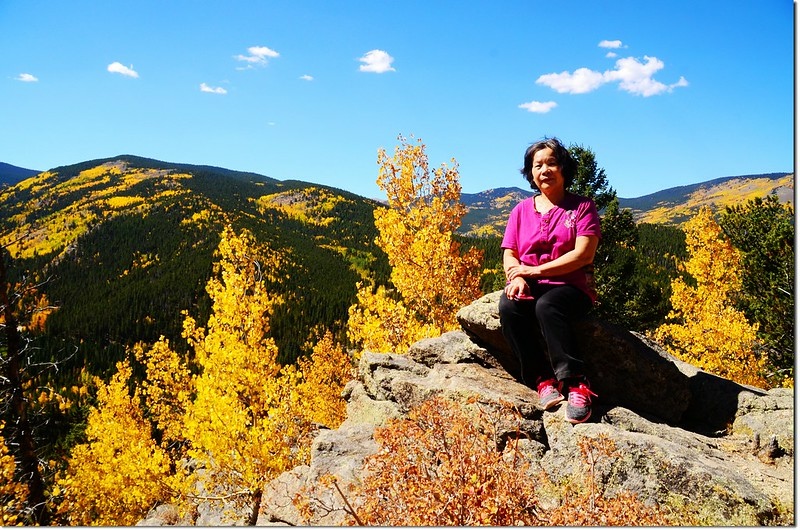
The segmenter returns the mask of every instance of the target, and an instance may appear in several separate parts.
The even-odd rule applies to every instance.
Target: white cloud
[[[610,82],[619,81],[619,87],[624,90],[630,93],[647,97],[659,94],[670,89],[663,83],[653,79],[653,75],[664,67],[664,62],[654,57],[644,56],[645,62],[643,63],[636,58],[630,57],[617,60],[615,70],[607,71],[603,76]]]
[[[276,58],[280,56],[278,52],[265,46],[252,46],[247,49],[248,55],[239,54],[234,56],[236,60],[244,62],[248,64],[248,68],[255,66],[262,66],[266,65],[269,59]]]
[[[395,71],[391,64],[395,59],[386,52],[382,50],[375,49],[368,52],[358,60],[365,64],[359,65],[359,70],[363,72],[383,73],[389,71]]]
[[[678,87],[684,87],[689,86],[689,84],[687,80],[686,80],[682,75],[677,82],[670,85],[669,84],[669,89],[670,91],[675,88]]]
[[[201,92],[209,93],[218,94],[222,95],[227,94],[227,90],[221,87],[211,87],[205,83],[201,83],[200,88]]]
[[[599,47],[604,48],[615,49],[622,48],[622,42],[619,40],[602,40],[598,45]]]
[[[109,64],[107,68],[108,72],[121,74],[121,75],[134,78],[138,78],[139,74],[134,70],[133,71],[133,66],[127,67],[123,65],[119,62],[114,62]]]
[[[23,82],[38,82],[38,78],[31,74],[27,73],[21,73],[16,77],[14,78],[15,80]]]
[[[544,102],[534,101],[521,104],[518,107],[526,110],[533,113],[539,113],[543,114],[548,112],[557,106],[557,103],[552,101]]]
[[[566,72],[546,74],[540,76],[535,83],[550,87],[560,93],[566,93],[577,94],[590,92],[598,88],[605,82],[603,74],[586,68],[580,68],[571,73]]]
[[[312,81],[315,79],[311,76],[306,74],[301,76],[300,77],[299,79],[307,81]]]
[[[688,86],[688,81],[682,77],[675,84],[667,85],[652,78],[656,73],[664,68],[664,62],[655,57],[644,56],[644,63],[633,57],[622,58],[616,61],[614,69],[603,72],[594,71],[587,68],[580,68],[571,73],[567,72],[544,74],[537,79],[536,83],[550,87],[560,93],[580,94],[590,92],[607,83],[618,83],[619,88],[632,94],[648,97],[666,92],[671,92],[674,88]]]

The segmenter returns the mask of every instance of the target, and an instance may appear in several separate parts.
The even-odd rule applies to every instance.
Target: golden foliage
[[[25,258],[56,252],[63,252],[69,244],[99,221],[133,210],[146,212],[163,199],[185,192],[180,186],[180,181],[192,177],[187,174],[173,173],[167,170],[129,168],[124,162],[109,162],[83,171],[73,178],[61,180],[56,172],[43,172],[1,192],[0,201],[10,199],[14,194],[27,190],[32,198],[26,202],[25,209],[11,219],[15,226],[0,236],[0,244],[6,247],[13,257]],[[146,200],[134,195],[126,195],[136,184],[149,179],[159,179],[160,191]],[[61,209],[50,211],[50,207],[69,195],[77,198]],[[44,214],[33,222],[34,212]]]
[[[117,196],[113,197],[109,197],[106,201],[107,206],[113,210],[117,210],[140,204],[144,202],[144,198],[136,196]]]
[[[249,496],[259,491],[265,482],[297,463],[296,454],[293,450],[305,431],[302,422],[296,421],[299,405],[292,392],[299,376],[290,368],[282,373],[277,362],[277,348],[269,333],[269,318],[274,307],[281,300],[266,291],[262,278],[278,267],[278,256],[258,248],[252,236],[245,230],[239,237],[227,226],[220,242],[215,276],[208,282],[207,289],[213,303],[213,310],[205,329],[197,327],[193,319],[187,317],[184,323],[184,335],[194,350],[200,373],[194,378],[195,400],[189,404],[184,420],[183,434],[192,443],[188,454],[202,463],[206,469],[223,472],[231,479],[231,485]]]
[[[376,242],[386,253],[392,269],[390,279],[397,291],[397,297],[393,298],[384,290],[362,285],[359,291],[357,304],[350,309],[348,337],[358,344],[378,343],[377,351],[401,351],[411,343],[406,340],[439,335],[457,327],[455,315],[458,310],[480,296],[481,252],[474,248],[462,254],[453,235],[467,209],[460,202],[461,187],[456,162],[450,168],[445,164],[431,171],[423,143],[413,144],[400,137],[402,143],[391,158],[382,148],[378,155],[379,170],[377,183],[387,194],[388,207],[375,209],[375,224],[379,232]],[[376,337],[375,333],[382,333],[384,319],[391,314],[392,323],[382,337]],[[406,328],[402,334],[397,327]]]
[[[298,368],[302,376],[302,380],[298,385],[297,391],[307,419],[311,422],[335,430],[344,420],[346,416],[346,402],[342,397],[342,393],[347,382],[354,377],[352,361],[350,357],[341,345],[335,343],[332,334],[328,331],[314,347],[310,358],[298,358]]]
[[[188,366],[180,356],[170,348],[168,340],[162,337],[147,351],[142,343],[134,346],[134,355],[138,362],[144,365],[146,377],[142,382],[141,387],[149,417],[163,434],[162,445],[165,449],[173,442],[182,440],[184,436],[183,429],[183,418],[189,407],[193,393],[193,382]]]
[[[256,204],[263,210],[269,208],[281,211],[290,217],[305,223],[321,226],[327,226],[337,219],[331,215],[332,211],[339,203],[344,202],[345,198],[324,189],[316,187],[308,187],[303,189],[286,191],[260,197],[256,200]]]
[[[163,338],[147,349],[142,343],[134,347],[133,354],[144,367],[147,376],[131,398],[126,391],[134,382],[129,364],[121,362],[112,381],[98,390],[98,407],[88,416],[87,443],[74,448],[66,475],[58,482],[65,495],[58,513],[69,524],[129,525],[139,521],[156,502],[174,502],[184,511],[201,497],[208,502],[220,500],[248,507],[260,496],[263,485],[282,472],[309,460],[310,438],[318,424],[336,427],[343,421],[345,402],[340,395],[353,369],[346,353],[327,333],[314,348],[311,357],[294,366],[278,366],[277,348],[270,334],[269,316],[282,299],[267,292],[264,280],[271,278],[280,267],[280,256],[258,244],[247,230],[238,235],[226,226],[217,253],[214,274],[206,286],[213,305],[207,325],[201,329],[189,315],[184,318],[184,337],[194,354],[192,364],[175,352]],[[140,411],[142,401],[155,431]],[[159,434],[161,446],[151,439],[151,430]],[[191,468],[183,464],[191,458]]]
[[[26,506],[26,500],[29,490],[25,484],[17,482],[15,477],[16,465],[13,455],[9,451],[2,434],[5,424],[0,421],[0,527],[12,526],[25,524],[21,518]]]
[[[698,214],[683,225],[689,259],[680,267],[693,278],[696,286],[689,285],[681,276],[673,280],[671,301],[673,309],[668,316],[668,322],[659,327],[654,334],[655,338],[665,344],[677,357],[702,369],[740,383],[766,387],[767,382],[763,374],[767,360],[755,353],[757,326],[749,324],[743,314],[734,307],[734,299],[741,286],[741,257],[739,252],[731,245],[714,219],[710,208],[704,206]]]
[[[364,284],[360,282],[358,286],[357,303],[349,308],[348,338],[354,342],[360,344],[363,349],[380,353],[388,353],[405,350],[409,345],[421,339],[438,335],[443,332],[430,323],[425,324],[418,321],[414,312],[401,301],[395,300],[384,286],[379,286],[376,291],[371,284]]]
[[[131,368],[127,362],[117,363],[117,372],[108,384],[98,383],[98,405],[90,411],[86,432],[88,441],[73,448],[66,473],[56,482],[64,497],[57,511],[69,525],[89,526],[134,525],[155,502],[165,497],[163,482],[169,474],[169,456],[152,441],[150,434],[150,425],[143,417],[139,407],[139,393],[135,390],[132,397],[128,391],[128,382],[131,376]]]
[[[227,214],[217,205],[211,205],[198,211],[193,211],[191,216],[181,221],[181,226],[196,226],[202,229],[210,229],[213,225],[214,217],[219,218],[227,221]]]

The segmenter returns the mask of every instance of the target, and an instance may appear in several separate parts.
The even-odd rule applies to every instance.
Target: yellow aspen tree
[[[190,316],[184,320],[184,335],[193,349],[200,372],[194,380],[195,397],[184,418],[183,433],[192,445],[188,452],[213,478],[216,483],[224,482],[227,494],[238,495],[238,501],[244,507],[258,502],[264,483],[308,457],[307,451],[297,450],[302,438],[310,429],[298,419],[296,389],[300,375],[291,366],[282,371],[276,360],[278,351],[270,332],[269,317],[280,298],[267,292],[263,279],[279,268],[278,255],[258,247],[251,233],[244,231],[237,236],[229,226],[222,234],[214,276],[208,283],[207,290],[212,300],[212,313],[205,329],[198,327]]]
[[[346,414],[346,401],[342,398],[342,393],[347,382],[353,378],[354,372],[351,358],[341,345],[335,343],[332,335],[329,330],[314,346],[310,358],[299,358],[297,364],[303,380],[298,385],[299,400],[304,404],[303,408],[304,414],[309,421],[315,424],[324,426],[330,429],[336,429],[344,421]]]
[[[24,525],[23,515],[25,510],[28,493],[26,484],[18,483],[15,476],[16,464],[13,456],[9,451],[4,437],[0,434],[0,527]],[[4,430],[4,423],[0,421],[0,433]]]
[[[369,285],[360,285],[357,304],[351,308],[348,335],[351,340],[375,351],[401,351],[418,339],[439,335],[457,327],[456,311],[480,296],[481,252],[475,248],[463,253],[453,236],[467,210],[460,200],[461,189],[457,163],[452,159],[452,168],[444,164],[434,169],[430,168],[424,144],[420,141],[412,143],[400,136],[401,143],[391,158],[383,148],[379,152],[377,185],[387,193],[387,206],[375,210],[375,225],[379,232],[376,242],[387,255],[391,269],[390,281],[396,289],[396,295]],[[382,334],[384,322],[389,323],[384,336],[376,338],[376,333]]]
[[[135,358],[144,365],[146,377],[141,383],[141,389],[149,418],[161,432],[161,445],[167,450],[173,443],[183,441],[183,419],[189,407],[194,390],[190,370],[182,358],[170,347],[168,339],[162,337],[148,350],[141,344],[135,345],[133,350]],[[174,459],[180,458],[181,454],[173,454]]]
[[[387,353],[404,350],[411,344],[420,338],[437,336],[442,333],[432,324],[423,324],[417,320],[414,313],[400,300],[396,300],[384,286],[378,286],[375,291],[371,284],[359,282],[356,303],[349,308],[348,338],[368,351]]]
[[[138,389],[131,397],[128,388],[132,372],[129,362],[117,363],[117,371],[108,384],[98,381],[98,404],[89,413],[86,434],[88,442],[73,447],[65,474],[57,482],[58,492],[63,494],[63,499],[58,508],[58,514],[68,525],[87,526],[130,526],[142,519],[153,505],[165,497],[164,481],[169,474],[170,463],[168,455],[151,439],[151,426],[143,417],[140,409]]]
[[[710,208],[704,207],[681,228],[685,231],[688,260],[680,267],[694,279],[695,285],[690,285],[680,277],[673,280],[671,302],[673,308],[664,324],[655,331],[655,337],[679,358],[709,372],[741,383],[764,387],[768,384],[763,375],[766,360],[755,354],[757,326],[750,325],[742,313],[734,307],[734,297],[741,288],[741,254],[731,245],[714,219]]]

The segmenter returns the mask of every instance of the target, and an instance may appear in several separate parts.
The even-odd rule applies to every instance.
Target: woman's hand
[[[514,279],[509,281],[504,288],[504,292],[509,299],[517,299],[521,297],[528,297],[531,295],[529,286],[522,276],[518,276]]]

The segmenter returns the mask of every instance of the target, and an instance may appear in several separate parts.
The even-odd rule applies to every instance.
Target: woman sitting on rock
[[[596,300],[593,278],[593,260],[601,235],[599,215],[593,200],[568,191],[577,171],[577,163],[557,138],[548,138],[533,144],[526,150],[521,172],[533,189],[539,193],[517,204],[510,214],[502,243],[504,267],[507,283],[499,303],[500,320],[503,334],[520,363],[523,383],[536,387],[542,408],[549,409],[564,400],[563,391],[567,394],[566,419],[572,423],[582,423],[591,417],[591,392],[581,356],[575,345],[572,323],[587,314]],[[542,348],[540,334],[547,348]]]

